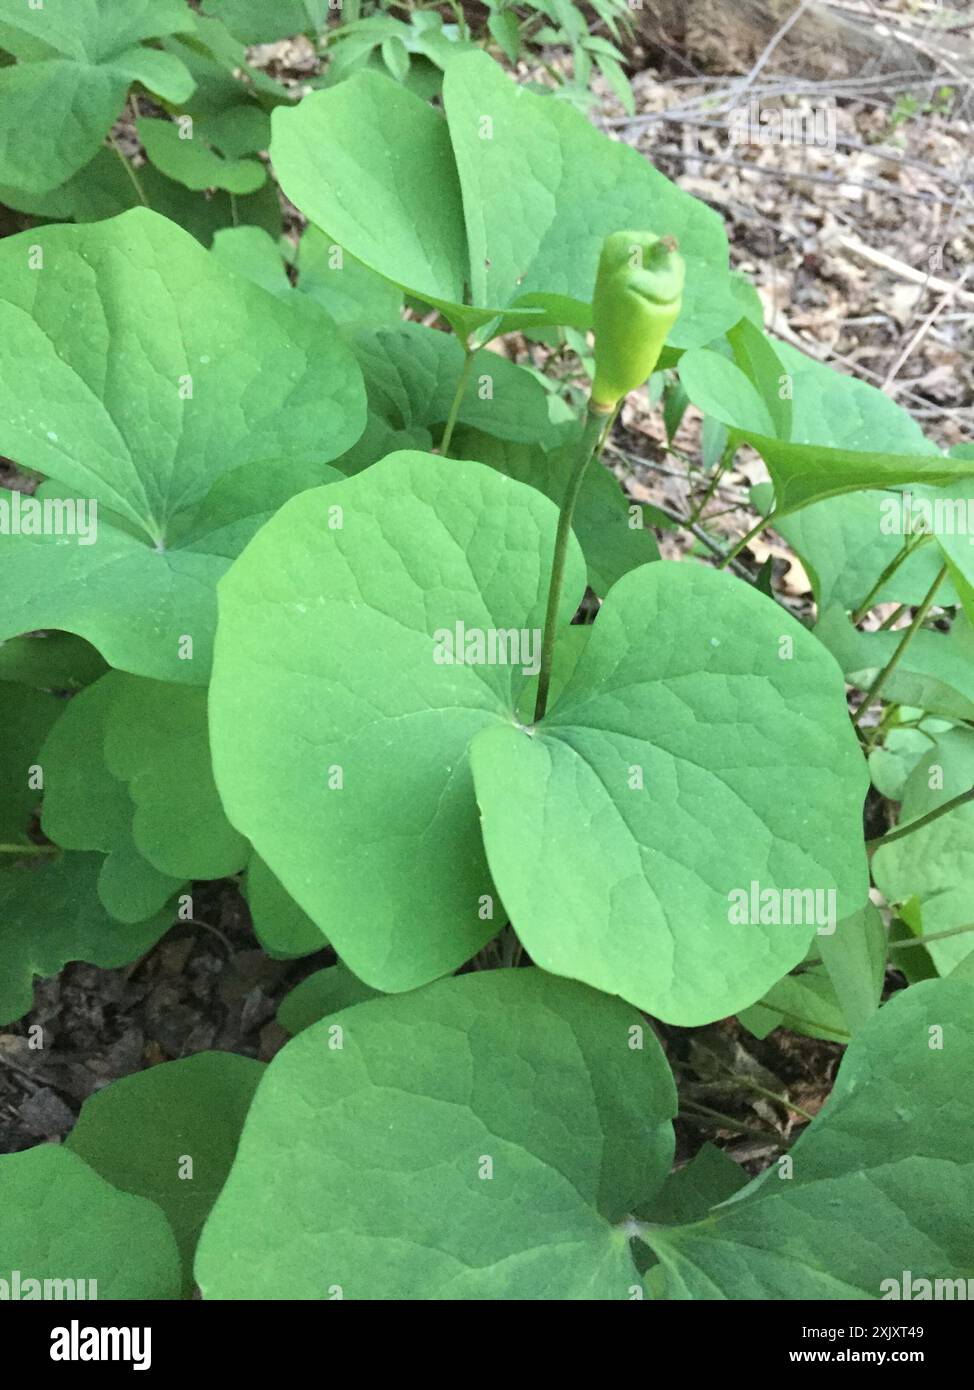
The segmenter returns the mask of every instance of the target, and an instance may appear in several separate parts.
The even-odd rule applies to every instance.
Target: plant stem
[[[0,843],[0,853],[22,856],[32,856],[58,854],[59,846],[51,845],[23,844]]]
[[[144,191],[142,184],[134,167],[122,152],[113,134],[109,133],[108,138],[109,142],[125,169],[135,189],[141,203],[144,207],[149,207],[149,203]]]
[[[588,464],[598,451],[599,442],[606,424],[606,414],[594,411],[589,407],[579,444],[577,458],[562,501],[555,541],[545,618],[534,722],[539,722],[544,716],[547,705],[559,607],[563,583],[568,544],[574,510]]]
[[[878,631],[886,631],[892,628],[905,611],[906,605],[900,604],[895,607],[881,624]]]
[[[855,611],[852,616],[853,625],[857,625],[868,613],[876,601],[877,596],[906,559],[916,550],[921,542],[911,545],[909,536],[894,558],[885,568],[863,601]]]
[[[891,843],[933,822],[957,808],[974,800],[974,786],[968,789],[922,816],[896,828],[884,835],[866,842],[866,848],[871,853],[880,847]]]
[[[466,340],[463,344],[464,354],[464,361],[439,448],[439,453],[444,457],[448,456],[450,445],[464,395],[469,379],[474,357],[474,352]]]
[[[695,524],[700,521],[704,509],[712,497],[736,450],[736,445],[732,450],[729,444],[723,451],[715,467],[709,483],[703,495],[697,503],[692,506],[689,516],[690,524]]]
[[[717,569],[725,568],[744,548],[752,540],[771,524],[774,513],[771,512],[756,523],[734,547],[727,552],[725,558],[719,561],[716,566]]]
[[[947,574],[947,566],[943,565],[917,611],[909,628],[905,630],[902,638],[892,656],[885,666],[877,675],[852,717],[853,724],[857,726],[884,686],[888,678],[895,670],[926,617],[933,603],[937,591]]]
[[[741,1085],[749,1088],[787,1110],[795,1113],[810,1121],[815,1117],[813,1115],[788,1099],[787,1096],[777,1093],[763,1086],[751,1078],[732,1073],[734,1085]]]
[[[783,1149],[787,1147],[785,1141],[773,1131],[750,1125],[723,1114],[706,1105],[698,1102],[684,1101],[679,1112],[679,1118],[698,1120],[704,1118],[716,1120],[721,1128],[726,1128],[745,1135],[770,1142]]]
[[[889,943],[889,950],[896,950],[924,946],[928,943],[963,935],[974,931],[974,923],[969,923],[962,926],[933,933],[926,934],[907,940]]]

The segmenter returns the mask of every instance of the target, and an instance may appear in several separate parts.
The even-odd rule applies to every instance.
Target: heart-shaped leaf
[[[0,400],[4,421],[0,443],[6,455],[123,516],[161,548],[167,546],[173,517],[200,502],[218,478],[247,463],[284,458],[297,462],[326,461],[353,443],[364,422],[364,394],[356,365],[319,310],[303,299],[283,304],[224,271],[186,232],[142,208],[106,222],[83,227],[48,227],[5,240],[0,250],[0,334],[5,345]]]
[[[661,563],[634,570],[617,583],[602,607],[588,643],[556,705],[537,728],[495,727],[476,734],[470,753],[489,864],[508,912],[536,963],[622,996],[670,1022],[694,1025],[738,1011],[801,960],[817,927],[825,930],[864,904],[867,886],[860,814],[868,779],[848,723],[841,675],[832,662],[821,663],[814,640],[753,589],[702,567]]]
[[[0,69],[0,181],[38,194],[62,184],[91,159],[122,108],[129,85],[136,80],[168,102],[184,101],[193,90],[193,79],[184,65],[172,55],[140,47],[139,41],[193,29],[194,17],[179,0],[128,0],[122,7],[113,0],[50,0],[38,7],[17,0],[0,0],[0,26],[3,47],[24,61]]]
[[[520,88],[483,52],[455,56],[448,64],[443,89],[446,120],[418,97],[377,73],[365,72],[307,98],[296,109],[275,111],[271,158],[285,192],[310,219],[358,258],[411,293],[440,308],[464,337],[503,314],[503,331],[527,324],[565,323],[589,328],[596,266],[605,235],[631,226],[677,237],[689,268],[683,310],[670,341],[681,348],[709,341],[741,317],[740,303],[729,287],[726,239],[717,216],[671,183],[634,150],[602,137],[577,110]]]
[[[540,629],[557,512],[543,495],[478,464],[400,452],[350,480],[294,498],[260,531],[220,587],[220,617],[210,698],[211,740],[217,783],[227,814],[355,973],[379,989],[410,990],[467,961],[503,924],[487,872],[466,752],[473,733],[487,722],[510,721],[527,678],[519,667],[436,664],[434,632],[462,620],[476,632]],[[566,621],[585,583],[581,557],[574,545],[570,557]],[[289,797],[276,795],[285,768]]]
[[[675,1092],[665,1058],[652,1032],[632,1009],[536,970],[477,972],[400,997],[359,1004],[301,1032],[272,1062],[254,1100],[231,1174],[204,1230],[197,1256],[196,1277],[206,1298],[420,1298],[626,1298],[636,1282],[621,1218],[660,1185],[670,1165]]]
[[[502,924],[484,858],[483,843],[508,915],[537,963],[607,989],[673,1022],[701,1023],[749,1005],[804,956],[818,920],[808,902],[840,919],[863,905],[867,887],[860,817],[868,777],[849,724],[840,672],[815,639],[750,587],[694,565],[654,564],[630,572],[610,593],[556,705],[538,728],[525,728],[519,712],[536,666],[557,510],[541,493],[476,464],[400,453],[343,484],[294,498],[258,535],[223,582],[210,711],[215,774],[227,813],[356,974],[380,990],[409,989],[461,964]],[[572,614],[585,584],[581,555],[571,542],[562,619]],[[754,886],[779,903],[778,914],[751,919]],[[471,782],[471,759],[483,826],[482,842]],[[740,893],[748,900],[744,920],[733,907]],[[417,904],[405,923],[402,902]]]

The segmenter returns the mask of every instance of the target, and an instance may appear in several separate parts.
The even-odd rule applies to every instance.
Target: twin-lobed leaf
[[[590,327],[590,302],[601,243],[608,233],[632,226],[677,236],[690,271],[683,313],[670,338],[681,348],[707,342],[737,321],[742,308],[729,286],[726,241],[718,218],[625,145],[608,143],[579,112],[515,85],[484,53],[468,53],[448,62],[443,87],[444,118],[417,96],[377,73],[365,72],[273,115],[272,159],[284,191],[310,219],[362,261],[445,314],[464,337],[502,315],[504,329],[557,322]]]
[[[45,193],[66,182],[92,159],[121,110],[130,83],[137,81],[165,101],[179,102],[189,97],[195,84],[185,65],[172,55],[140,46],[142,41],[193,29],[194,16],[180,0],[128,0],[121,6],[114,0],[49,0],[37,7],[18,0],[0,0],[0,46],[22,61],[0,69],[0,183],[35,194]]]
[[[359,977],[383,991],[411,989],[463,963],[510,917],[532,958],[554,972],[582,979],[676,1023],[704,1023],[753,1002],[804,955],[818,920],[809,912],[790,924],[734,921],[730,896],[759,889],[833,903],[838,918],[859,909],[867,892],[860,817],[867,777],[848,724],[840,674],[819,643],[762,596],[731,578],[689,565],[653,564],[632,571],[613,588],[554,708],[538,727],[526,727],[521,711],[535,675],[557,510],[540,492],[475,463],[400,453],[346,482],[295,498],[260,532],[223,582],[210,710],[215,776],[228,815]],[[565,625],[583,592],[585,569],[572,540],[561,615]],[[343,525],[330,530],[328,513],[338,506]]]
[[[532,969],[469,974],[407,995],[359,1004],[303,1030],[272,1062],[253,1102],[232,1172],[202,1235],[196,1262],[197,1280],[206,1298],[369,1298],[627,1298],[637,1282],[621,1222],[638,1199],[651,1197],[671,1166],[675,1091],[662,1049],[637,1013],[618,1002]]]
[[[227,272],[186,233],[157,215],[137,209],[109,222],[85,227],[51,227],[6,240],[0,252],[0,334],[3,344],[0,449],[17,463],[48,475],[40,496],[61,503],[81,497],[96,544],[74,535],[6,534],[0,555],[6,601],[0,636],[58,627],[88,637],[112,664],[142,675],[200,684],[207,681],[214,622],[213,586],[260,522],[291,494],[335,475],[324,464],[348,448],[361,432],[366,413],[361,373],[325,315],[305,298],[282,303]]]

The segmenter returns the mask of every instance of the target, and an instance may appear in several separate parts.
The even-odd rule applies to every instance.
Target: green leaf
[[[756,1004],[739,1015],[740,1022],[761,1040],[781,1025],[806,1036],[845,1043],[877,1012],[883,990],[887,957],[887,940],[881,917],[875,907],[871,904],[836,925],[835,931],[818,933],[811,951],[821,957],[821,964],[804,965],[796,974],[784,977]]]
[[[234,220],[243,225],[259,225],[274,237],[281,233],[281,211],[276,192],[268,183],[256,194],[231,200],[228,193],[198,194],[167,178],[151,164],[143,164],[136,173],[147,204],[156,212],[177,223],[204,245],[209,246],[217,229],[230,226]],[[83,222],[101,221],[143,204],[132,178],[114,151],[103,147],[81,171],[55,192],[63,199],[63,205],[57,209],[57,215]]]
[[[174,518],[172,543],[161,551],[132,534],[126,523],[108,513],[99,514],[98,545],[65,545],[52,535],[7,538],[0,550],[0,574],[10,588],[0,630],[21,631],[34,627],[58,627],[85,633],[113,666],[168,681],[202,684],[208,682],[216,617],[216,584],[231,562],[281,503],[302,490],[342,476],[330,466],[305,463],[248,464],[217,480],[203,501]]]
[[[474,731],[488,722],[510,722],[526,677],[519,668],[436,664],[434,633],[461,620],[476,630],[541,627],[556,513],[547,498],[480,465],[403,452],[342,483],[293,499],[261,530],[221,585],[219,625],[210,700],[211,738],[217,784],[229,817],[356,974],[378,989],[405,990],[445,974],[472,956],[500,927],[481,843],[466,751]],[[585,580],[580,552],[571,548],[568,591],[580,594]],[[290,791],[284,803],[278,793],[284,767]],[[403,902],[416,904],[404,931]]]
[[[396,36],[390,36],[382,41],[380,48],[383,61],[389,72],[396,81],[403,82],[408,77],[410,63],[408,50],[400,37]]]
[[[66,57],[96,61],[113,52],[119,52],[143,40],[192,29],[195,22],[179,0],[126,0],[124,7],[107,0],[48,0],[40,7],[21,4],[19,0],[0,0],[0,20],[4,27],[4,47],[17,56],[23,53],[22,42],[28,43],[28,52],[35,51],[37,42]]]
[[[887,941],[881,917],[875,907],[869,904],[859,913],[839,923],[835,934],[818,936],[816,943],[837,998],[849,1033],[855,1035],[878,1010],[883,988],[887,955]]]
[[[309,95],[294,110],[277,109],[272,116],[272,161],[282,188],[310,219],[358,259],[411,292],[439,307],[462,303],[466,264],[460,188],[445,121],[420,99],[378,73],[361,73],[336,87]]]
[[[382,996],[360,981],[343,963],[339,963],[315,972],[300,983],[284,998],[278,1010],[277,1020],[281,1027],[293,1035],[332,1014],[356,1004]]]
[[[587,562],[588,583],[601,596],[627,571],[660,558],[656,538],[643,520],[642,509],[630,504],[609,469],[594,464],[587,470],[576,504],[573,527]],[[471,429],[461,429],[454,435],[456,455],[473,458],[539,490],[560,506],[578,445],[568,444],[550,452],[536,446],[503,441]]]
[[[195,191],[211,188],[224,189],[233,194],[247,195],[254,192],[266,182],[266,173],[263,165],[256,159],[226,159],[206,143],[195,130],[187,137],[182,134],[178,123],[157,118],[140,118],[137,122],[137,131],[149,159],[168,177]]]
[[[47,227],[6,239],[0,250],[0,325],[7,343],[0,400],[5,423],[0,444],[7,455],[133,521],[161,549],[174,515],[201,501],[217,478],[245,463],[284,457],[299,461],[326,460],[350,445],[362,428],[362,386],[354,363],[316,308],[300,300],[283,305],[224,271],[189,235],[151,212],[137,208],[109,222],[82,227]],[[120,353],[126,362],[122,377],[109,369]],[[64,315],[65,294],[69,294],[73,312]]]
[[[39,756],[44,740],[63,709],[63,703],[53,696],[12,682],[0,681],[0,724],[4,732],[0,745],[0,842],[27,845],[29,841],[28,831],[31,819],[43,796],[42,766]]]
[[[701,348],[680,358],[680,378],[695,404],[733,429],[736,436],[753,445],[765,460],[775,485],[776,517],[796,511],[822,499],[867,489],[886,489],[905,482],[943,486],[970,475],[970,461],[942,457],[905,410],[876,388],[830,369],[783,343],[772,344],[757,330],[742,330],[740,324],[733,339],[735,362],[711,348]],[[773,377],[773,357],[779,358],[792,393],[790,423],[787,428]]]
[[[670,1022],[688,1026],[713,1021],[752,1003],[803,957],[823,912],[844,918],[863,904],[867,888],[860,818],[867,777],[849,724],[840,674],[832,662],[821,662],[814,639],[752,588],[703,567],[662,562],[630,572],[610,592],[566,688],[539,728],[493,727],[476,734],[470,753],[488,860],[506,909],[533,960],[547,970],[583,979]],[[751,921],[754,885],[778,902],[778,924]],[[800,923],[786,925],[783,893],[801,895]],[[738,893],[747,896],[747,921],[735,920]]]
[[[64,183],[92,158],[121,110],[130,83],[138,81],[165,100],[179,101],[188,97],[194,85],[189,71],[171,55],[138,47],[139,41],[190,29],[195,21],[180,0],[136,0],[121,7],[111,0],[48,0],[39,10],[17,0],[0,0],[0,23],[4,30],[4,46],[27,61],[0,69],[0,181],[38,194]]]
[[[270,237],[257,228],[229,228],[219,232],[214,240],[214,251],[226,266],[279,296],[287,298],[297,293],[306,295],[324,308],[337,323],[358,329],[399,321],[403,299],[401,291],[347,254],[312,225],[304,231],[297,253],[292,251],[298,275],[297,287],[293,287],[286,274],[280,249]]]
[[[351,342],[365,379],[370,419],[428,448],[440,439],[464,370],[464,353],[456,337],[409,321],[361,332]],[[550,447],[564,442],[565,431],[551,422],[547,393],[531,372],[486,349],[474,354],[458,415],[459,422],[503,439]],[[368,433],[338,465],[349,473],[359,471],[391,451],[382,447],[386,436],[380,429],[371,448]]]
[[[874,786],[885,798],[898,802],[902,800],[907,779],[923,754],[929,751],[938,734],[951,727],[949,721],[923,718],[917,727],[900,727],[895,725],[884,735],[882,747],[874,747],[868,758],[870,774]],[[899,710],[900,720],[919,719],[923,712],[906,707]]]
[[[56,975],[68,961],[81,960],[104,969],[113,969],[137,959],[152,947],[170,926],[171,914],[163,912],[136,926],[122,926],[108,915],[98,899],[98,879],[103,862],[99,855],[66,853],[37,865],[0,868],[0,1026],[20,1018],[33,1008],[33,977]]]
[[[105,663],[91,645],[67,633],[49,632],[10,639],[0,644],[0,680],[18,683],[36,690],[57,691],[73,691],[90,684],[105,672]]]
[[[789,516],[774,519],[773,526],[799,556],[810,576],[820,612],[837,605],[851,612],[870,595],[874,585],[903,548],[904,536],[893,532],[884,520],[888,508],[899,505],[900,492],[846,494],[815,503]],[[944,562],[936,545],[925,543],[909,556],[882,586],[873,599],[874,604],[890,602],[919,605]],[[939,593],[947,603],[956,598],[952,587],[946,582]]]
[[[638,1209],[637,1216],[657,1223],[682,1225],[704,1219],[710,1209],[733,1197],[748,1181],[748,1173],[725,1152],[711,1143],[705,1143],[688,1163],[671,1174],[653,1199]]]
[[[214,879],[229,876],[244,867],[250,848],[226,819],[213,781],[209,751],[206,690],[196,687],[172,685],[115,672],[104,680],[112,689],[104,730],[104,758],[110,774],[126,785],[134,807],[132,834],[137,849],[159,872],[181,879]]]
[[[817,641],[748,587],[696,566],[648,565],[628,574],[610,595],[557,705],[537,733],[523,728],[517,713],[535,666],[557,510],[535,490],[474,464],[400,453],[330,491],[295,498],[262,530],[223,583],[210,713],[216,780],[229,815],[356,974],[378,989],[407,990],[459,965],[487,940],[496,904],[481,846],[467,751],[472,755],[485,840],[506,909],[533,958],[560,973],[579,976],[674,1022],[709,1021],[752,1002],[803,956],[815,926],[733,924],[727,895],[762,875],[762,888],[838,890],[838,917],[861,907],[867,891],[860,816],[867,775],[850,730],[840,674]],[[468,638],[523,631],[525,644],[515,665],[506,636],[496,665],[465,645],[473,661],[449,662],[458,622]],[[584,586],[581,554],[572,541],[561,615],[570,617]],[[424,904],[405,934],[402,901]],[[629,790],[633,763],[645,769],[645,792]],[[327,530],[328,501],[342,508],[342,528]],[[290,791],[284,808],[276,792],[286,767]]]
[[[918,631],[895,668],[885,680],[883,697],[895,704],[911,705],[956,720],[974,720],[974,631],[966,621],[958,617],[948,635],[927,628]],[[819,620],[814,632],[832,654],[850,682],[865,692],[881,669],[885,668],[902,641],[902,632],[861,632],[854,628],[843,611],[831,608]]]
[[[133,842],[129,831],[127,840],[116,844],[104,861],[98,882],[98,896],[109,914],[118,921],[129,924],[138,924],[163,910],[164,906],[184,884],[180,881],[158,871],[141,854]]]
[[[328,943],[322,931],[298,906],[260,858],[255,855],[249,861],[244,890],[252,918],[255,932],[265,951],[274,958],[285,959],[301,957],[322,949]]]
[[[361,326],[399,322],[403,300],[402,292],[393,284],[371,270],[313,225],[309,225],[302,235],[297,254],[297,291],[307,294],[329,312],[337,323]]]
[[[163,1211],[174,1233],[183,1265],[183,1296],[192,1292],[192,1262],[199,1234],[230,1170],[243,1124],[264,1068],[261,1063],[229,1052],[204,1052],[117,1080],[85,1101],[76,1124],[66,1141],[67,1147],[117,1190],[150,1199]]]
[[[666,1296],[675,1299],[875,1299],[904,1296],[890,1291],[889,1280],[951,1278],[974,1276],[974,1169],[970,1113],[957,1107],[957,1088],[974,1063],[974,1034],[970,1026],[970,987],[963,981],[938,981],[913,986],[884,1007],[847,1048],[831,1097],[792,1149],[793,1177],[776,1164],[757,1183],[692,1226],[645,1227],[645,1237],[666,1268]]]
[[[601,74],[627,114],[635,115],[635,100],[631,85],[621,65],[611,56],[596,50],[596,64]],[[594,49],[594,43],[591,39],[586,46],[590,51]]]
[[[205,1298],[330,1298],[338,1286],[344,1298],[626,1299],[636,1279],[620,1219],[663,1181],[672,1153],[673,1083],[659,1044],[638,1015],[617,1002],[530,969],[469,974],[413,994],[360,1004],[301,1032],[272,1062],[251,1107],[235,1165],[202,1235],[195,1268]]]
[[[194,120],[196,130],[227,159],[237,160],[244,155],[266,151],[269,147],[271,130],[269,113],[259,106],[245,102],[240,102],[229,106],[213,115],[205,115]]]
[[[0,249],[0,279],[7,291],[0,317],[10,336],[0,404],[6,413],[0,444],[7,456],[56,478],[43,492],[55,501],[77,490],[94,520],[94,502],[104,506],[97,545],[46,535],[10,535],[0,550],[5,596],[0,638],[40,628],[61,628],[90,639],[110,662],[138,673],[192,684],[206,682],[214,617],[213,591],[217,579],[267,513],[296,491],[334,475],[320,462],[341,452],[359,435],[364,419],[364,391],[357,365],[319,308],[296,297],[284,305],[227,273],[188,236],[156,215],[137,210],[106,224],[83,228],[47,228],[24,235],[44,248],[44,269],[30,271],[25,238],[9,238]],[[66,319],[60,308],[67,285],[76,311]],[[127,363],[123,378],[108,369],[120,353]],[[97,336],[85,326],[93,320],[106,326]],[[227,511],[227,498],[236,498],[237,518]]]
[[[48,836],[68,848],[110,851],[133,846],[160,873],[176,880],[220,878],[240,870],[248,856],[248,846],[226,821],[211,775],[204,689],[151,681],[112,671],[73,700],[42,752],[49,774],[43,821]]]
[[[444,87],[445,120],[419,98],[370,71],[307,98],[295,109],[274,112],[272,158],[284,191],[310,219],[363,262],[446,314],[462,336],[504,313],[502,329],[562,322],[588,328],[597,260],[605,234],[631,226],[676,236],[688,265],[688,291],[671,342],[684,347],[708,341],[740,318],[740,307],[728,284],[726,239],[716,214],[677,188],[626,145],[606,141],[579,112],[516,85],[483,52],[456,55],[447,66]],[[472,303],[465,302],[465,283],[470,285]]]
[[[492,12],[488,18],[488,28],[491,35],[511,63],[516,63],[520,52],[520,31],[517,17],[511,9]]]
[[[40,758],[45,771],[45,792],[41,824],[49,838],[66,849],[103,852],[106,856],[99,875],[98,894],[107,911],[119,920],[136,924],[156,915],[183,882],[158,870],[143,857],[132,838],[135,809],[124,783],[114,777],[106,764],[104,747],[119,679],[118,673],[110,673],[72,698],[45,742]]]
[[[329,9],[328,0],[203,0],[203,12],[219,18],[237,39],[248,45],[269,43],[301,33],[317,33],[325,28]]]
[[[122,1193],[98,1176],[84,1161],[62,1146],[45,1144],[20,1153],[0,1155],[0,1183],[5,1197],[0,1209],[0,1241],[6,1269],[20,1271],[21,1280],[55,1280],[49,1298],[81,1296],[101,1299],[168,1299],[178,1297],[180,1277],[178,1252],[172,1231],[160,1208],[147,1199]],[[65,1280],[87,1280],[84,1293],[67,1293]],[[43,1296],[40,1290],[33,1294],[22,1291],[21,1298]]]
[[[903,903],[918,896],[922,911],[922,935],[956,928],[974,922],[970,885],[974,862],[974,804],[963,805],[937,820],[877,850],[873,858],[874,881],[890,902]],[[939,734],[922,755],[906,781],[898,823],[905,826],[974,786],[974,732],[967,728],[957,728]],[[940,974],[946,974],[974,949],[974,932],[930,943],[926,948]],[[895,961],[915,953],[912,949],[893,952]]]
[[[927,453],[909,456],[870,450],[851,453],[848,448],[830,448],[779,441],[746,431],[742,436],[761,454],[775,483],[776,516],[799,510],[810,503],[849,492],[889,488],[899,484],[916,483],[932,486],[942,486],[971,475],[974,469],[970,462]]]
[[[756,323],[745,317],[726,334],[735,362],[757,389],[772,423],[772,433],[781,438],[792,438],[794,424],[792,403],[794,391],[789,392],[785,387],[788,380],[782,356],[776,349],[781,345],[772,343],[762,330],[760,318]],[[792,371],[791,381],[793,387],[794,375]]]
[[[272,294],[285,299],[291,296],[293,289],[288,279],[283,258],[274,240],[261,227],[226,227],[215,234],[212,248],[213,254],[227,269],[260,286]]]

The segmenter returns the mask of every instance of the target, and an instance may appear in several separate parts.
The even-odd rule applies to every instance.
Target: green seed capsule
[[[602,247],[593,299],[593,323],[595,334],[595,371],[590,404],[597,413],[610,413],[624,396],[647,380],[654,369],[668,334],[679,313],[686,269],[674,239],[645,232],[622,231],[607,235]]]

